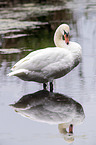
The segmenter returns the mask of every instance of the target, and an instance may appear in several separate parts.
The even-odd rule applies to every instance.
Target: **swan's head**
[[[60,29],[58,30],[63,34],[61,35],[69,34],[70,29],[68,25],[66,24],[62,24],[56,29]]]
[[[57,28],[59,28],[62,35],[63,36],[64,36],[66,44],[68,45],[69,43],[69,33],[70,29],[68,25],[66,24],[62,24]]]
[[[62,123],[58,125],[59,132],[64,136],[64,140],[69,143],[72,143],[74,141],[73,130],[73,125],[72,124],[68,125],[70,123],[66,124],[68,123]],[[66,128],[69,127],[69,132],[67,132]]]
[[[54,36],[54,40],[56,47],[58,42],[55,41],[59,41],[57,40],[62,39],[64,35],[65,41],[65,42],[68,46],[69,42],[69,35],[70,29],[68,25],[66,24],[61,24],[57,29]]]

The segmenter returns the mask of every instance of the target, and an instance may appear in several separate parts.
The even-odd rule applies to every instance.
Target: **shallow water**
[[[69,134],[61,133],[58,127],[59,122],[53,116],[54,123],[49,123],[43,119],[43,124],[40,120],[40,118],[36,120],[29,119],[31,114],[22,117],[18,112],[19,111],[14,111],[13,107],[9,105],[17,101],[22,97],[26,95],[35,93],[42,89],[42,85],[34,82],[25,82],[16,77],[9,77],[6,75],[10,72],[10,68],[20,59],[25,56],[31,51],[45,47],[54,46],[53,39],[54,32],[58,25],[62,23],[68,23],[71,28],[70,36],[70,40],[78,42],[82,47],[82,62],[72,71],[66,76],[61,78],[54,81],[54,92],[58,93],[62,95],[73,99],[73,102],[78,102],[82,108],[84,112],[84,116],[82,121],[76,124],[73,128],[74,132],[72,136],[71,143],[75,145],[79,145],[83,144],[90,145],[95,145],[96,129],[95,125],[96,119],[95,111],[96,109],[96,67],[95,63],[96,57],[96,19],[96,2],[91,0],[91,1],[86,0],[85,2],[81,1],[74,1],[76,0],[67,2],[60,6],[52,5],[42,5],[38,6],[38,4],[29,4],[8,9],[2,8],[0,11],[2,14],[0,17],[0,87],[0,124],[0,145],[6,145],[13,144],[26,145],[36,144],[34,145],[43,144],[57,144],[55,145],[63,144],[68,145],[68,140]],[[63,105],[60,109],[53,101],[51,104],[49,99],[49,104],[46,102],[42,103],[48,105],[47,109],[54,112],[57,111],[58,116],[63,113],[59,112],[64,109]],[[63,119],[66,115],[68,117],[64,123],[65,123],[75,117],[75,113],[73,114],[76,108],[73,108],[72,113],[68,110],[63,112],[65,112]],[[36,13],[37,7],[39,7],[38,11]],[[6,26],[6,21],[9,23]],[[43,109],[41,112],[44,113]],[[31,10],[33,6],[33,11]],[[39,113],[37,112],[37,113],[39,117]],[[81,115],[82,118],[82,112]]]

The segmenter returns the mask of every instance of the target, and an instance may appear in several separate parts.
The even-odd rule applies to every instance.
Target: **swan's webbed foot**
[[[43,89],[46,90],[47,84],[45,83],[43,83]]]
[[[54,83],[50,82],[50,92],[53,92],[53,84]]]

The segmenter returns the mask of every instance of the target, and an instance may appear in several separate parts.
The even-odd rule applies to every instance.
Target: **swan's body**
[[[32,52],[24,58],[22,59],[13,66],[12,71],[13,72],[9,73],[9,76],[16,76],[24,80],[29,81],[35,81],[41,83],[51,82],[53,80],[61,77],[65,75],[69,72],[76,66],[78,65],[81,59],[81,48],[79,44],[75,42],[67,42],[69,31],[69,26],[65,24],[61,24],[57,29],[54,36],[54,40],[56,47],[51,47],[39,50]],[[65,42],[62,38],[62,36],[63,34],[65,37]],[[67,33],[64,35],[64,32]]]

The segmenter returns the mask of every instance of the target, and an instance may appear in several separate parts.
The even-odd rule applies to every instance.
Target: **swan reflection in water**
[[[85,116],[84,113],[82,106],[77,102],[71,98],[68,97],[64,95],[57,93],[53,93],[46,90],[41,90],[37,92],[34,92],[36,93],[26,95],[22,97],[19,101],[14,104],[11,104],[11,106],[13,106],[15,110],[15,111],[24,116],[36,121],[43,122],[51,124],[58,124],[58,128],[60,133],[63,134],[64,138],[67,142],[71,142],[74,141],[73,130],[73,126],[77,125],[83,122]],[[68,128],[69,128],[69,131],[65,130]]]

